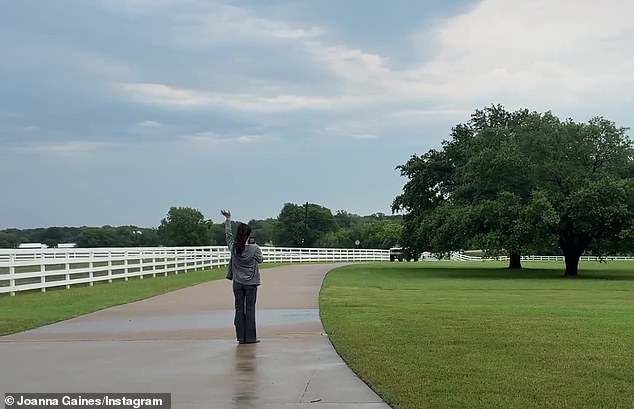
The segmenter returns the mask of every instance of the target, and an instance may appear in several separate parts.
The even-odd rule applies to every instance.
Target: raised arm
[[[221,214],[226,217],[225,218],[225,233],[227,245],[230,251],[233,251],[234,241],[231,224],[231,218],[230,220],[231,215],[230,211],[226,210],[221,210]]]

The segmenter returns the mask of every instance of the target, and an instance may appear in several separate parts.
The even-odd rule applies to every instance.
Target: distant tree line
[[[285,247],[372,248],[386,249],[399,244],[402,231],[402,216],[377,213],[366,216],[359,216],[340,209],[334,213],[326,207],[313,203],[300,204],[286,203],[276,218],[243,221],[251,226],[256,241],[259,245]],[[28,229],[8,229],[0,231],[0,248],[15,248],[21,243],[42,243],[54,248],[61,243],[73,243],[82,248],[113,247],[197,246],[225,244],[224,222],[215,223],[196,208],[185,207],[171,207],[156,229],[133,226],[71,227],[55,227]]]
[[[57,227],[26,229],[8,229],[0,231],[0,248],[16,248],[21,243],[41,243],[53,248],[62,243],[74,243],[79,247],[93,248],[98,247],[126,247],[149,246],[158,246],[160,242],[157,229],[153,228],[145,228],[134,226],[121,226],[115,227],[107,225],[100,227]]]

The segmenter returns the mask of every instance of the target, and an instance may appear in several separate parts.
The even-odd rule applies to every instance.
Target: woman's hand
[[[221,214],[224,216],[225,216],[226,219],[230,219],[231,215],[230,211],[228,210],[223,210],[225,209],[221,210]]]

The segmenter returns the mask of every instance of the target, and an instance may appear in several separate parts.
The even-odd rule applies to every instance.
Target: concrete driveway
[[[117,393],[172,393],[172,408],[271,409],[275,408],[390,409],[368,386],[356,377],[335,352],[319,320],[318,295],[325,273],[340,264],[305,264],[264,269],[256,307],[259,344],[237,345],[233,326],[233,297],[229,280],[214,281],[133,303],[111,308],[29,331],[0,338],[0,392]]]

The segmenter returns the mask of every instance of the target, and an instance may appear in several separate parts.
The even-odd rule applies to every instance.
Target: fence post
[[[112,252],[109,248],[108,250],[108,282],[111,283],[112,283]]]
[[[142,280],[144,279],[144,274],[145,268],[144,270],[145,262],[145,253],[143,250],[139,250],[139,279]]]
[[[67,252],[66,257],[67,255],[65,266],[66,275],[65,273],[66,285],[66,289],[69,289],[70,287],[70,279],[71,281],[70,274],[70,263],[68,258],[69,256]]]
[[[93,286],[94,284],[94,252],[92,249],[89,253],[90,260],[89,261],[89,271],[90,269],[89,276],[90,279],[89,286]]]
[[[152,250],[152,274],[153,278],[156,278],[156,251],[154,250]]]
[[[41,274],[40,281],[42,285],[41,292],[45,292],[46,290],[46,270],[44,260],[45,262],[44,257],[42,252],[41,250],[39,254],[40,268],[40,272]],[[36,258],[37,257],[37,253],[35,253]]]
[[[11,296],[15,296],[16,292],[15,277],[15,254],[13,253],[9,255],[9,286],[10,294]]]
[[[128,281],[128,275],[129,271],[128,268],[128,261],[129,253],[127,249],[124,252],[124,280],[127,281]]]

